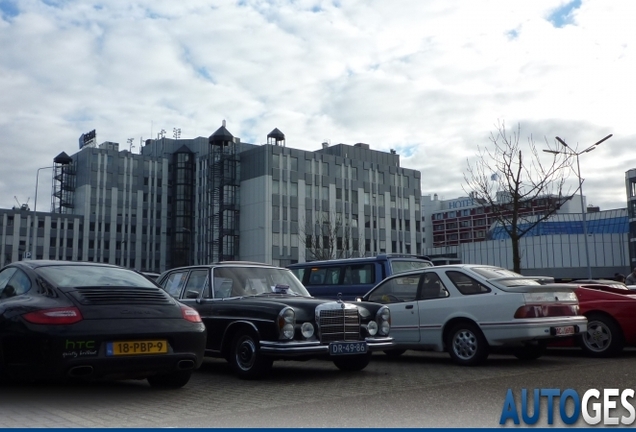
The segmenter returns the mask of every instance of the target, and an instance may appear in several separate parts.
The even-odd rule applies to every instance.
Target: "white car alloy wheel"
[[[489,348],[486,340],[478,326],[470,322],[455,324],[448,334],[447,349],[454,362],[460,365],[471,366],[482,363],[488,356],[489,352]]]
[[[477,338],[471,331],[466,329],[462,329],[455,334],[453,338],[453,344],[452,348],[454,352],[460,359],[465,360],[470,360],[475,354],[477,350],[478,346]]]

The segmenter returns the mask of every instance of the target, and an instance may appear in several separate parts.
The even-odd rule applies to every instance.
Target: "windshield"
[[[40,267],[36,271],[55,286],[62,287],[104,287],[108,286],[123,287],[141,287],[156,288],[156,286],[144,276],[133,271],[126,269],[114,267],[82,265],[62,265],[60,266],[52,266]]]
[[[533,279],[530,277],[526,277],[520,274],[503,268],[495,267],[473,267],[471,270],[490,281],[495,281],[500,284],[508,287],[534,285],[541,285],[541,281]]]
[[[243,296],[269,294],[284,294],[310,297],[310,295],[300,281],[295,277],[291,271],[287,269],[260,267],[225,267],[221,268],[215,268],[213,272],[214,296],[216,298],[220,297]]]

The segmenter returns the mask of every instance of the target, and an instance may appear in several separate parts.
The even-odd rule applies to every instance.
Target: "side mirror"
[[[360,297],[356,297],[355,301],[357,302],[361,302],[362,300],[362,298]]]
[[[199,292],[194,290],[187,290],[186,293],[186,298],[189,299],[194,299],[199,297]]]

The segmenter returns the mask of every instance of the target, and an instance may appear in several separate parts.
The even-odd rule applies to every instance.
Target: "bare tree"
[[[336,259],[362,256],[364,244],[361,238],[360,232],[352,225],[352,221],[345,219],[341,213],[332,213],[316,211],[314,221],[301,221],[299,224],[299,243],[303,246],[308,254],[307,261]]]
[[[468,168],[464,176],[465,182],[464,191],[489,210],[489,214],[507,234],[511,238],[514,271],[521,272],[521,257],[519,247],[519,240],[541,222],[549,218],[568,200],[574,196],[564,193],[565,182],[571,170],[573,161],[572,156],[561,152],[554,153],[551,164],[543,166],[532,135],[528,139],[530,156],[524,159],[520,145],[520,126],[510,135],[506,129],[504,121],[496,124],[496,132],[491,133],[490,140],[494,146],[493,150],[483,147],[478,147],[478,157],[472,165],[468,160]],[[534,205],[540,208],[539,212],[533,211]],[[538,206],[539,199],[543,205]],[[546,145],[550,146],[546,138]]]

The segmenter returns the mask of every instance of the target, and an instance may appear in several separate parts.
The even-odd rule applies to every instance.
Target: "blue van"
[[[340,293],[343,300],[353,300],[364,295],[377,284],[387,277],[394,274],[426,267],[434,266],[431,260],[424,256],[393,254],[381,254],[374,257],[339,259],[298,263],[287,266],[303,284],[312,296],[319,298],[337,299]]]

